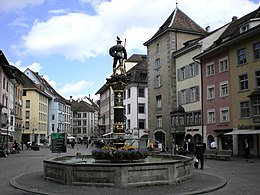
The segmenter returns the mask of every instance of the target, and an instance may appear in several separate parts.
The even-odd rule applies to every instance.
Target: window
[[[86,132],[86,127],[83,127],[83,134],[86,134],[87,130]]]
[[[220,97],[224,97],[229,95],[228,82],[226,81],[221,83],[220,84]]]
[[[215,98],[215,86],[213,85],[209,86],[207,86],[207,99],[210,100]]]
[[[83,114],[83,118],[87,118],[87,113],[84,112]]]
[[[138,88],[138,97],[145,97],[145,88]]]
[[[52,114],[51,116],[52,120],[55,120],[55,114]]]
[[[29,121],[25,121],[25,129],[29,129],[30,125]]]
[[[139,119],[138,121],[138,125],[139,129],[145,129],[145,119]]]
[[[260,71],[256,71],[255,73],[256,81],[256,87],[259,88],[260,86]]]
[[[162,79],[160,75],[157,75],[155,78],[155,88],[160,87],[162,84]]]
[[[156,45],[156,52],[159,52],[160,50],[160,44],[158,42]]]
[[[131,123],[130,119],[127,119],[127,128],[130,129],[131,129]]]
[[[200,125],[201,123],[201,113],[199,110],[198,112],[194,112],[195,121],[195,125]]]
[[[242,65],[246,63],[247,63],[246,54],[246,49],[244,48],[242,49],[241,49],[237,51],[238,65]]]
[[[195,87],[191,87],[193,88],[190,88],[190,101],[193,102],[197,100],[197,91]]]
[[[215,74],[214,65],[214,63],[209,63],[211,64],[207,64],[206,67],[206,73],[207,75],[205,76],[211,76]]]
[[[220,111],[220,122],[229,122],[229,109],[227,108],[221,108]]]
[[[81,120],[77,121],[77,125],[80,126],[81,126],[81,121],[79,121]]]
[[[156,116],[156,126],[157,128],[161,128],[162,126],[162,116]]]
[[[5,76],[3,79],[3,89],[5,89]]]
[[[260,42],[253,44],[253,56],[254,54],[253,59],[256,60],[260,60]]]
[[[26,108],[30,108],[30,100],[26,100]]]
[[[162,104],[162,97],[163,96],[160,95],[156,96],[156,106],[157,108],[161,108]]]
[[[240,33],[247,32],[245,31],[249,30],[249,24],[246,24],[240,27]]]
[[[161,64],[160,62],[160,58],[157,58],[155,61],[155,69],[156,69],[160,68]]]
[[[253,107],[253,115],[255,116],[259,116],[260,114],[260,98],[258,99],[256,99],[252,101]]]
[[[138,113],[144,114],[145,112],[145,104],[141,103],[139,103],[138,106]]]
[[[127,98],[130,98],[131,96],[131,88],[127,89]]]
[[[241,114],[240,112],[241,118],[246,118],[250,117],[250,111],[249,102],[247,101],[245,102],[241,102],[240,105],[240,110]]]
[[[189,74],[190,72],[190,77],[194,77],[196,74],[196,67],[195,63],[191,63],[189,66],[189,71],[190,69]]]
[[[78,118],[81,118],[81,113],[78,113]]]
[[[180,102],[178,103],[185,104],[186,102],[186,90],[182,90],[181,92],[180,90]]]
[[[248,89],[248,77],[246,73],[245,75],[243,75],[239,76],[239,90],[244,90]]]
[[[215,110],[208,110],[208,123],[215,123]]]
[[[219,62],[219,70],[220,72],[224,72],[228,70],[228,59],[226,58],[222,58],[224,59],[220,59]]]
[[[130,114],[131,112],[131,105],[129,104],[127,104],[127,114]]]
[[[25,118],[28,119],[30,118],[30,111],[26,111],[25,114]]]

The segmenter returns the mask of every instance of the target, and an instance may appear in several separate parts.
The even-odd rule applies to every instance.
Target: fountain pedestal
[[[114,115],[113,134],[112,133],[114,147],[118,148],[123,147],[125,144],[125,137],[124,139],[125,133],[125,121],[124,108],[123,101],[125,88],[129,81],[126,76],[125,74],[114,74],[110,77],[112,78],[107,79],[107,83],[110,85],[113,90],[114,94],[114,105],[113,110]]]

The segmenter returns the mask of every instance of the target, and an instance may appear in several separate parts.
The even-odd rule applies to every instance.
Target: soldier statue
[[[125,47],[121,45],[122,42],[118,36],[117,37],[117,44],[109,49],[109,54],[114,58],[113,61],[113,75],[115,75],[117,69],[119,66],[121,73],[122,74],[126,75],[125,68],[125,61],[127,58],[127,53]],[[117,68],[117,66],[117,62],[119,62],[119,64]]]

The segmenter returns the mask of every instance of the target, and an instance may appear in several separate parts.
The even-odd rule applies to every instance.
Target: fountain
[[[113,73],[107,82],[111,87],[114,93],[114,120],[112,138],[111,137],[112,146],[105,146],[104,148],[93,150],[91,155],[84,155],[78,154],[75,156],[64,156],[53,158],[48,160],[44,160],[44,175],[46,179],[58,182],[67,185],[79,185],[102,186],[107,186],[123,188],[127,187],[138,186],[173,184],[191,178],[193,174],[193,164],[192,159],[187,157],[168,154],[153,154],[148,152],[148,150],[139,148],[135,148],[125,145],[125,128],[124,113],[123,96],[125,88],[129,81],[126,76],[125,65],[125,61],[127,58],[127,54],[125,49],[121,44],[122,41],[117,36],[117,45],[110,48],[109,53],[114,58],[113,67]],[[120,65],[116,67],[118,60]]]

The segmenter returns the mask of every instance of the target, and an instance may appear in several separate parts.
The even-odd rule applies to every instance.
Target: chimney
[[[72,96],[70,96],[70,102],[72,102]]]
[[[208,26],[204,29],[208,32],[210,32],[210,26]]]
[[[232,18],[232,22],[236,21],[238,18],[237,16],[233,16]]]

